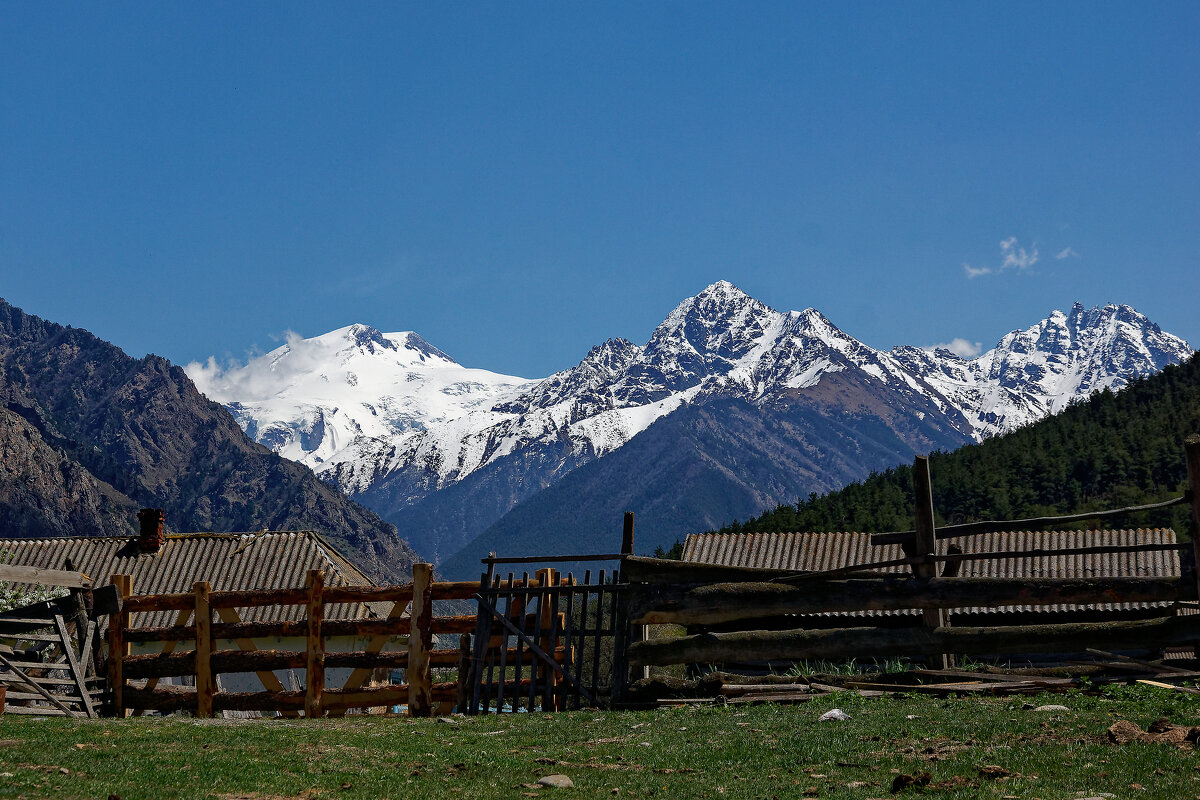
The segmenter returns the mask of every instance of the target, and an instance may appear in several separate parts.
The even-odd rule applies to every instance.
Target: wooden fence
[[[915,530],[872,537],[875,544],[902,543],[905,557],[814,573],[742,569],[629,557],[622,567],[630,586],[629,615],[633,624],[671,623],[696,628],[713,625],[733,626],[738,629],[631,643],[628,661],[635,666],[758,661],[842,660],[847,658],[908,656],[936,659],[948,654],[979,654],[1081,653],[1091,647],[1156,650],[1200,645],[1200,615],[1169,615],[1146,619],[997,626],[949,627],[944,611],[955,608],[1085,604],[1194,602],[1198,600],[1200,536],[1183,545],[1092,546],[1073,549],[936,555],[935,540],[1115,516],[1150,508],[1144,507],[1036,520],[976,523],[935,530],[927,460],[918,457],[914,472],[918,498]],[[1155,550],[1180,549],[1183,569],[1179,577],[1122,577],[1066,579],[937,577],[935,565],[973,559],[1029,558]],[[807,614],[920,609],[923,623],[921,627],[794,627],[782,630],[760,630],[764,619],[790,619],[798,626]],[[1188,493],[1153,508],[1191,503],[1195,531],[1200,532],[1200,438],[1190,437],[1186,444],[1189,485]],[[912,576],[880,576],[871,572],[901,565],[912,567]]]
[[[212,591],[208,582],[198,582],[191,593],[134,595],[129,575],[112,576],[122,598],[121,609],[112,616],[109,631],[109,677],[116,714],[191,710],[199,718],[225,711],[253,711],[305,717],[338,716],[352,709],[389,709],[403,704],[413,717],[448,711],[460,700],[470,660],[470,649],[431,649],[434,634],[467,634],[476,627],[476,615],[433,617],[433,601],[469,599],[479,591],[478,582],[433,582],[430,564],[414,564],[414,583],[387,587],[326,586],[322,571],[313,570],[303,588],[228,592]],[[383,619],[326,619],[326,606],[357,603],[390,604],[390,610]],[[239,609],[303,606],[301,620],[243,623]],[[220,688],[220,674],[256,673],[263,691],[228,691]],[[178,613],[174,626],[131,627],[131,614],[164,611]],[[326,650],[329,637],[347,637],[366,642],[364,649],[342,652]],[[259,649],[254,640],[302,638],[303,649]],[[304,671],[304,688],[285,689],[276,670]],[[326,669],[352,669],[341,688],[326,688]],[[376,685],[366,685],[369,678],[403,668],[406,682],[395,684],[388,677]],[[458,679],[433,683],[434,670],[458,668]],[[159,653],[132,654],[134,643],[162,643]],[[162,678],[185,678],[194,686],[159,686]],[[396,636],[408,637],[404,650],[384,650]]]

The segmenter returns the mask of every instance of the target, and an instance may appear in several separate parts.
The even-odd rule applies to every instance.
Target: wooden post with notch
[[[410,614],[410,628],[408,644],[408,664],[406,674],[408,686],[408,714],[413,717],[428,717],[432,715],[432,686],[430,670],[430,650],[432,646],[432,564],[414,563],[413,568],[413,596]]]
[[[196,677],[197,707],[197,718],[213,718],[213,698],[215,691],[215,683],[211,665],[211,658],[213,650],[212,629],[212,612],[210,602],[211,585],[206,580],[194,583],[193,593],[194,599],[195,663]]]
[[[108,633],[109,637],[109,652],[108,675],[111,688],[115,716],[119,718],[125,717],[123,663],[124,658],[129,655],[130,650],[124,634],[129,622],[129,615],[125,608],[124,600],[131,595],[133,588],[132,576],[123,574],[113,574],[110,581],[116,588],[119,598],[119,607],[116,613],[111,616]]]
[[[323,634],[324,602],[323,598],[324,576],[322,570],[309,570],[306,582],[308,597],[306,608],[307,629],[306,644],[306,687],[304,711],[306,718],[318,718],[323,716],[323,696],[325,680],[325,651]]]
[[[917,456],[914,461],[913,476],[915,507],[915,537],[912,550],[907,556],[926,559],[913,565],[912,569],[915,577],[924,581],[937,576],[937,568],[935,560],[936,548],[935,522],[931,481],[928,456]],[[923,609],[922,614],[924,625],[928,628],[934,629],[946,626],[947,616],[944,609]],[[952,655],[942,653],[942,669],[949,669],[952,662]]]
[[[1192,514],[1193,571],[1197,589],[1198,597],[1200,597],[1200,435],[1192,434],[1185,439],[1185,449],[1188,479],[1188,489]]]

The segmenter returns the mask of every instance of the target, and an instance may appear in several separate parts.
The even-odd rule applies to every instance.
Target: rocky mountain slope
[[[201,395],[182,370],[153,355],[138,360],[83,330],[58,325],[27,314],[0,299],[0,519],[10,536],[123,535],[133,533],[135,509],[142,506],[163,507],[171,530],[203,531],[315,529],[327,535],[368,572],[382,579],[402,579],[416,556],[391,526],[318,479],[310,471],[249,440],[227,411]]]
[[[618,338],[595,347],[577,366],[536,382],[464,368],[411,333],[385,334],[356,325],[310,340],[296,340],[237,369],[190,365],[189,372],[206,395],[226,404],[255,439],[313,466],[321,476],[399,525],[420,551],[441,561],[501,520],[504,515],[586,465],[619,452],[656,423],[691,408],[733,398],[760,411],[829,419],[841,415],[848,432],[836,453],[808,442],[822,434],[811,428],[802,440],[775,444],[809,453],[815,478],[796,486],[781,478],[778,490],[827,488],[909,458],[913,452],[952,447],[1025,425],[1099,388],[1112,388],[1186,358],[1191,349],[1126,305],[1055,313],[1028,329],[1009,333],[995,348],[974,359],[911,347],[877,351],[843,332],[816,310],[779,313],[721,280],[674,309],[643,346]],[[892,461],[863,458],[853,444],[881,426],[890,433]],[[854,463],[857,474],[817,469],[822,459]],[[724,434],[754,448],[749,427],[736,425]],[[796,499],[772,493],[744,503]],[[703,522],[680,515],[679,523],[694,530]],[[714,492],[738,493],[736,475],[733,480]]]

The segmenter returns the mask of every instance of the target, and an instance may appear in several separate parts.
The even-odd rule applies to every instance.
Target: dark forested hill
[[[409,573],[414,554],[393,527],[317,479],[307,468],[284,459],[249,440],[224,408],[202,397],[181,369],[154,355],[136,359],[84,330],[58,325],[27,314],[0,300],[0,527],[0,535],[24,536],[83,535],[125,535],[133,530],[133,511],[140,506],[164,508],[169,528],[179,531],[224,531],[310,529],[326,534],[366,571],[382,579],[400,579]]]
[[[1061,413],[1008,434],[950,452],[932,454],[930,462],[935,508],[941,525],[986,519],[1011,519],[1121,507],[1162,500],[1184,491],[1186,479],[1183,442],[1187,435],[1200,432],[1200,357],[1194,356],[1181,365],[1166,367],[1161,373],[1135,381],[1119,393],[1103,391]],[[911,467],[893,468],[823,496],[814,495],[742,523],[735,523],[721,530],[746,532],[848,530],[879,531],[911,528],[913,511]],[[1185,505],[1162,511],[1135,515],[1123,524],[1131,526],[1164,525],[1181,533],[1190,530],[1190,513]]]

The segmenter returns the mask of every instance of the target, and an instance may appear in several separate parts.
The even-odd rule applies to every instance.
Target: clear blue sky
[[[965,340],[984,344],[1072,303],[1126,302],[1200,348],[1200,3],[689,3],[672,3],[6,3],[0,17],[0,296],[34,314],[88,329],[139,356],[154,351],[179,363],[273,348],[288,328],[310,337],[356,321],[388,330],[415,330],[465,364],[534,378],[572,365],[595,343],[618,334],[642,343],[676,302],[722,277],[780,310],[816,308],[872,347]]]

